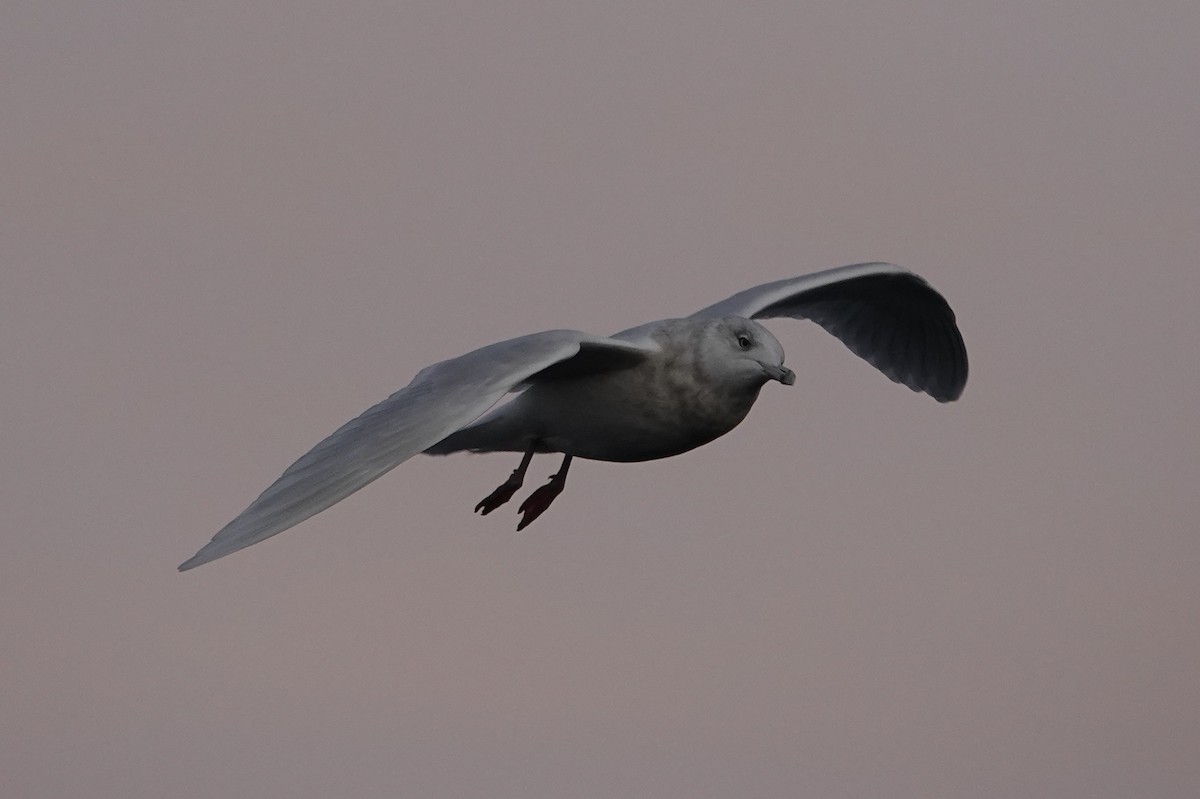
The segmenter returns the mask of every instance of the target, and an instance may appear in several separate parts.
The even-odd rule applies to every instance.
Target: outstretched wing
[[[237,517],[218,532],[212,540],[178,568],[188,570],[251,545],[283,531],[338,502],[481,415],[508,392],[544,374],[614,371],[637,363],[654,350],[647,346],[566,330],[558,330],[529,335],[493,344],[421,370],[410,384],[341,427],[300,458]]]
[[[756,319],[786,317],[813,320],[894,381],[926,393],[943,403],[959,399],[967,381],[968,363],[965,346],[953,312],[946,300],[921,277],[903,268],[887,263],[864,263],[837,268],[753,287],[691,315],[700,318],[733,315]]]

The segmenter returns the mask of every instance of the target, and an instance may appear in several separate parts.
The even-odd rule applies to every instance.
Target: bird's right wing
[[[930,395],[942,403],[959,399],[967,382],[968,364],[966,349],[953,312],[947,301],[920,276],[899,266],[877,262],[846,266],[756,286],[698,311],[691,317],[704,318],[733,315],[756,319],[787,317],[814,321],[894,381]]]
[[[509,392],[535,378],[615,370],[638,363],[654,350],[649,346],[564,329],[533,334],[493,344],[422,369],[409,384],[338,429],[290,466],[277,480],[179,569],[188,570],[251,545],[289,528],[336,503],[480,416]]]

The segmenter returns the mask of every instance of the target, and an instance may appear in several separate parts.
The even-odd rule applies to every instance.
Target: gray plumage
[[[533,452],[564,453],[561,471],[522,505],[523,527],[544,511],[562,487],[572,457],[624,462],[661,458],[685,452],[723,435],[743,420],[767,380],[791,385],[795,375],[783,366],[783,347],[756,319],[784,317],[813,320],[894,381],[947,403],[960,397],[967,379],[967,354],[950,305],[919,276],[891,264],[873,263],[848,266],[758,286],[739,293],[683,319],[662,319],[603,338],[572,330],[547,331],[496,343],[421,370],[407,386],[348,422],[304,455],[179,570],[190,569],[268,538],[331,506],[416,454],[507,451],[526,453],[510,479],[475,508],[487,514],[519,488]],[[509,402],[492,409],[509,392],[520,392]]]

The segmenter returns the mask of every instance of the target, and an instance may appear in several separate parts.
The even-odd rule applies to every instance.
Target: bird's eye
[[[752,342],[749,336],[743,334],[738,336],[737,340],[738,344],[741,349],[749,349],[752,343]]]

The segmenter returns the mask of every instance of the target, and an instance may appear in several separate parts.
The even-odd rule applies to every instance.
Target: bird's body
[[[729,432],[745,418],[766,381],[792,385],[796,375],[783,366],[784,351],[773,335],[754,319],[784,317],[813,320],[893,380],[946,402],[959,398],[967,379],[967,354],[948,303],[919,276],[891,264],[873,263],[848,266],[766,284],[741,292],[685,318],[654,321],[604,338],[570,330],[547,331],[493,344],[420,370],[409,385],[348,422],[305,454],[180,569],[192,568],[273,536],[334,504],[416,454],[513,451],[525,453],[510,478],[475,507],[485,515],[509,500],[520,487],[534,453],[556,452],[564,455],[560,470],[521,505],[519,530],[539,516],[562,490],[572,458],[624,462],[663,458],[689,451]],[[510,402],[492,408],[509,392],[517,392]]]
[[[727,433],[745,418],[769,376],[756,361],[744,371],[722,370],[723,360],[715,356],[733,348],[737,331],[752,337],[752,347],[766,347],[766,356],[782,364],[783,350],[771,333],[755,322],[735,317],[721,317],[698,325],[687,319],[663,320],[622,339],[623,333],[613,335],[614,339],[646,342],[656,347],[637,363],[620,370],[567,375],[537,382],[508,402],[426,450],[426,454],[446,454],[465,450],[473,452],[517,451],[557,452],[591,460],[633,462],[669,457],[691,450]]]

